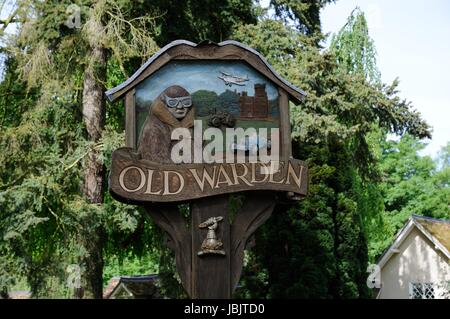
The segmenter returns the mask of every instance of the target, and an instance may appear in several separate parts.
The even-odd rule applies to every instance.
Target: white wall
[[[450,281],[450,268],[449,261],[442,252],[433,249],[434,245],[426,236],[424,236],[415,226],[407,237],[399,247],[399,253],[394,254],[381,270],[381,290],[378,298],[383,299],[405,299],[409,298],[409,282],[424,282],[441,283]]]

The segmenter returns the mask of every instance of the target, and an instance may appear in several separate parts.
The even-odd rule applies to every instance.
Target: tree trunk
[[[89,140],[95,143],[101,138],[105,120],[105,102],[103,98],[104,86],[106,79],[106,50],[95,40],[95,36],[89,39],[90,45],[90,49],[87,54],[89,65],[85,71],[83,93],[83,116]],[[83,230],[80,234],[79,242],[86,249],[86,253],[82,261],[84,266],[83,281],[86,287],[80,291],[85,290],[85,297],[102,298],[102,282],[103,262],[104,230],[98,216],[94,213],[89,213],[82,219],[82,224]],[[103,164],[99,159],[100,155],[100,151],[92,148],[86,158],[84,177],[84,187],[83,191],[89,203],[94,204],[100,204],[103,202],[104,180],[104,168]],[[93,30],[101,30],[102,26],[99,21],[91,21]]]

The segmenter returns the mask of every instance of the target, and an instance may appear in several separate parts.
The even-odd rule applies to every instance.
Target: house
[[[110,281],[104,292],[103,297],[105,299],[161,299],[162,297],[160,293],[158,282],[158,275],[150,275],[146,276],[127,276],[113,277]]]
[[[379,271],[381,284],[377,293],[377,299],[435,299],[450,298],[450,220],[443,220],[413,215],[399,232],[391,246],[386,250],[377,263]]]

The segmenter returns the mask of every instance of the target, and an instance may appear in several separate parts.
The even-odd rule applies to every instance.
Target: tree
[[[409,135],[405,135],[398,141],[384,141],[380,143],[381,156],[380,161],[380,168],[383,179],[379,185],[380,194],[383,199],[383,208],[380,212],[378,222],[370,224],[369,248],[371,260],[375,260],[391,243],[396,233],[404,224],[409,217],[413,214],[437,218],[450,219],[450,196],[449,181],[450,171],[449,166],[445,165],[438,169],[436,164],[429,156],[420,156],[419,152],[426,146],[423,142]]]
[[[259,285],[267,292],[265,296],[276,297],[352,298],[370,296],[366,284],[366,270],[368,255],[363,220],[363,213],[359,211],[358,202],[360,198],[358,192],[359,181],[375,178],[376,156],[367,141],[368,137],[379,128],[395,133],[409,132],[420,137],[430,136],[429,127],[410,107],[410,103],[397,97],[396,84],[388,85],[369,82],[365,75],[348,71],[340,66],[336,55],[331,51],[321,52],[317,38],[304,36],[293,28],[286,27],[282,22],[263,17],[257,25],[241,26],[235,33],[236,38],[261,52],[280,74],[308,93],[307,99],[299,106],[291,106],[292,135],[294,156],[307,161],[309,166],[310,182],[309,196],[290,208],[278,207],[272,218],[258,234],[255,257],[248,267],[262,270],[269,275]],[[246,273],[257,277],[247,268]]]
[[[41,2],[43,1],[17,1],[16,21],[20,32],[4,50],[15,60],[18,72],[13,67],[7,73],[26,82],[23,92],[37,92],[28,112],[2,131],[2,155],[0,162],[7,169],[1,173],[5,191],[0,196],[1,211],[4,216],[1,231],[6,239],[4,248],[9,257],[24,265],[22,273],[27,276],[33,292],[37,296],[45,285],[47,278],[54,275],[61,279],[67,277],[62,266],[51,268],[56,265],[81,261],[86,296],[101,297],[103,256],[106,249],[115,253],[121,250],[110,243],[125,245],[130,238],[139,234],[147,234],[140,241],[124,247],[135,252],[143,252],[142,240],[151,245],[152,240],[144,226],[150,226],[134,207],[114,203],[104,191],[105,166],[112,150],[123,143],[123,111],[117,111],[121,107],[106,105],[103,96],[105,86],[115,86],[147,59],[166,41],[182,37],[195,41],[210,37],[214,40],[227,36],[235,24],[254,20],[253,9],[250,0],[224,1],[219,5],[209,0],[190,2],[184,8],[185,1],[160,1],[156,3],[122,0]],[[67,24],[69,5],[77,4],[82,28]],[[181,12],[183,23],[174,23]],[[20,106],[26,105],[25,100],[15,99]],[[10,116],[9,108],[3,107],[4,114]],[[19,221],[27,227],[17,227]],[[78,297],[84,292],[77,290]],[[24,200],[14,202],[19,197]],[[84,196],[80,198],[80,189]]]
[[[0,248],[6,265],[3,269],[1,280],[8,280],[10,285],[22,275],[26,277],[33,292],[38,296],[40,288],[46,285],[45,279],[57,274],[58,262],[70,262],[64,259],[75,248],[69,234],[77,228],[75,215],[80,204],[79,195],[80,171],[78,167],[70,167],[82,155],[73,149],[79,148],[80,153],[83,149],[79,144],[81,140],[81,117],[74,103],[73,96],[64,94],[53,98],[43,97],[39,94],[21,94],[8,98],[14,101],[13,106],[20,105],[23,111],[18,121],[12,117],[7,117],[1,130],[0,146],[2,150],[0,157],[0,213],[1,217],[0,230],[1,239]],[[7,69],[6,77],[15,76],[15,64],[11,63],[13,69]],[[45,107],[35,105],[36,100],[46,101]],[[22,92],[27,92],[26,87],[22,83]],[[1,86],[7,86],[8,82],[2,82]],[[63,246],[67,255],[61,252]]]
[[[146,4],[147,9],[154,7],[158,8],[161,13],[158,23],[161,31],[156,38],[157,43],[162,46],[174,40],[182,39],[186,39],[197,43],[204,40],[209,40],[219,42],[228,39],[235,27],[240,24],[251,23],[255,23],[256,21],[252,0],[227,0],[223,1],[207,0],[174,0],[170,1],[162,0],[157,0],[150,3]]]
[[[277,17],[281,18],[284,23],[288,24],[292,21],[299,32],[308,35],[319,35],[321,31],[320,10],[327,4],[336,1],[332,0],[271,0],[271,4],[274,8]]]
[[[52,93],[59,94],[58,90],[73,90],[68,86],[74,82],[82,83],[81,100],[83,120],[86,130],[86,136],[89,146],[84,158],[84,182],[83,193],[87,201],[92,207],[80,220],[81,226],[78,239],[85,251],[81,258],[86,280],[87,292],[100,299],[102,295],[102,274],[103,260],[102,253],[104,242],[102,222],[99,218],[97,206],[103,202],[104,190],[104,171],[100,143],[105,126],[105,102],[103,96],[107,73],[107,53],[121,64],[131,57],[150,54],[158,48],[151,36],[153,32],[143,31],[153,18],[145,17],[138,17],[131,22],[127,22],[126,11],[127,2],[118,2],[103,0],[93,2],[89,1],[79,2],[79,12],[85,18],[83,28],[79,31],[64,24],[66,17],[65,12],[70,3],[65,1],[56,3],[39,1],[23,2],[19,4],[24,10],[27,21],[23,26],[18,40],[18,44],[29,49],[17,52],[23,73],[30,87],[40,86],[40,90],[46,94]],[[55,83],[54,77],[67,86],[62,88]],[[83,294],[81,290],[77,290],[80,298]],[[49,88],[50,82],[54,87]]]
[[[376,61],[376,51],[373,40],[370,37],[367,22],[364,14],[357,6],[351,13],[346,24],[341,28],[339,32],[332,37],[330,46],[330,50],[336,55],[338,66],[350,74],[359,74],[365,76],[368,81],[375,83],[380,82],[380,72],[378,69]]]
[[[439,153],[438,159],[438,166],[441,170],[450,166],[450,142],[447,142],[447,145],[443,147]]]

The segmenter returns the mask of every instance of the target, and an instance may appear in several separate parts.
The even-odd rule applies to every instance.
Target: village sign
[[[279,198],[299,199],[307,194],[308,170],[304,162],[291,158],[291,129],[289,115],[289,102],[299,104],[306,94],[280,77],[258,52],[235,41],[226,41],[218,44],[207,41],[197,44],[180,39],[168,44],[147,61],[135,74],[122,84],[106,92],[109,101],[125,98],[126,116],[126,147],[118,149],[113,153],[109,179],[109,189],[114,198],[123,202],[140,205],[166,233],[169,247],[175,250],[177,269],[184,288],[191,298],[231,298],[240,278],[245,250],[253,244],[252,235],[269,217]],[[242,205],[236,211],[232,211],[230,196],[243,195]],[[180,212],[180,204],[189,204],[190,217],[186,219]]]

